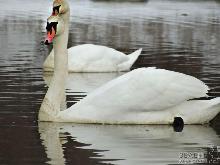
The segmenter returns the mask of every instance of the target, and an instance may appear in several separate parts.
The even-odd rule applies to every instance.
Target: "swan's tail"
[[[220,97],[216,97],[218,98],[215,98],[211,100],[210,101],[212,105],[209,112],[208,111],[207,115],[210,116],[210,120],[208,121],[210,121],[216,117],[214,116],[217,116],[220,112]]]
[[[182,112],[183,116],[187,116],[187,119],[186,124],[200,124],[209,123],[219,112],[220,114],[220,97],[219,97],[208,100],[193,100],[194,104],[189,104],[188,111],[188,113],[186,109]],[[192,109],[194,109],[194,111],[192,114]]]
[[[141,53],[142,52],[142,48],[139,49],[132,53],[128,55],[129,59],[118,66],[120,72],[121,71],[129,71],[131,67],[135,62]]]

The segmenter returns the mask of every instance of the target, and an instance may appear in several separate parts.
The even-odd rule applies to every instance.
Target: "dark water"
[[[172,127],[166,126],[115,126],[38,123],[37,116],[40,105],[47,88],[45,83],[49,81],[50,75],[43,75],[42,64],[50,49],[42,44],[45,32],[45,22],[50,13],[51,0],[32,1],[28,0],[10,0],[6,1],[0,0],[1,4],[0,17],[0,165],[17,164],[61,164],[123,164],[127,165],[142,164],[178,164],[182,155],[197,153],[207,157],[203,159],[216,165],[220,143],[220,115],[214,119],[211,126],[185,126],[182,132],[175,132]],[[154,66],[181,72],[192,75],[204,81],[213,89],[209,92],[211,96],[220,96],[220,0],[197,0],[193,1],[175,0],[122,1],[71,0],[71,20],[69,46],[87,43],[94,43],[109,46],[129,54],[140,47],[144,48],[142,55],[132,68]],[[112,74],[71,74],[67,83],[67,97],[68,105],[71,105],[102,84],[120,75],[112,72]]]

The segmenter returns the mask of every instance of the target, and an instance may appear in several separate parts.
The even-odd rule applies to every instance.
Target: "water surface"
[[[47,0],[9,0],[1,3],[0,18],[0,119],[0,164],[59,164],[105,164],[178,164],[182,152],[209,154],[207,160],[211,160],[209,151],[214,147],[220,145],[219,139],[220,131],[220,116],[217,116],[213,122],[213,126],[186,126],[182,132],[175,132],[172,127],[166,126],[111,126],[37,123],[37,116],[40,105],[47,88],[50,76],[42,73],[42,65],[51,47],[47,47],[42,44],[44,38],[46,19],[51,13],[50,5],[53,1]],[[171,0],[127,1],[120,2],[114,1],[71,0],[71,17],[69,46],[87,43],[92,43],[109,46],[128,54],[141,47],[143,48],[143,52],[132,68],[155,66],[189,74],[202,80],[211,87],[210,96],[220,96],[220,2],[216,0],[201,0],[193,1]],[[91,91],[110,80],[120,75],[120,73],[113,73],[109,74],[70,74],[67,84],[67,102],[68,106],[78,101]]]

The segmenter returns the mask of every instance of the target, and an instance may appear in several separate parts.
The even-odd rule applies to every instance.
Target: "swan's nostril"
[[[48,40],[45,40],[44,44],[46,45],[50,45],[49,44]]]

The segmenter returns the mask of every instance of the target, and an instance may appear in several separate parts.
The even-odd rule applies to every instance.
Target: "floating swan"
[[[53,41],[55,57],[55,63],[54,74],[47,92],[40,108],[39,115],[39,120],[42,121],[65,122],[86,123],[97,123],[120,124],[171,124],[175,117],[181,117],[186,124],[200,124],[209,122],[212,119],[220,112],[220,98],[216,98],[209,100],[192,100],[192,99],[206,96],[209,89],[203,82],[191,76],[180,73],[162,69],[150,68],[141,68],[134,70],[108,82],[87,95],[86,97],[69,108],[61,111],[60,109],[62,101],[64,97],[64,87],[68,72],[67,66],[68,60],[67,52],[68,26],[64,23],[62,18],[58,16],[52,16],[48,19],[47,34],[47,38],[45,43],[50,43]]]
[[[131,67],[137,59],[140,54],[142,50],[142,49],[137,50],[129,55],[125,55],[125,54],[116,50],[115,49],[104,46],[89,44],[82,44],[84,45],[80,45],[72,47],[68,49],[68,70],[71,72],[109,72],[126,71],[130,70]],[[54,2],[53,15],[57,15],[59,12],[59,14],[63,19],[66,25],[67,24],[69,23],[69,6],[66,0],[55,0]],[[54,67],[54,52],[53,49],[45,61],[43,65],[45,71],[53,71]]]

